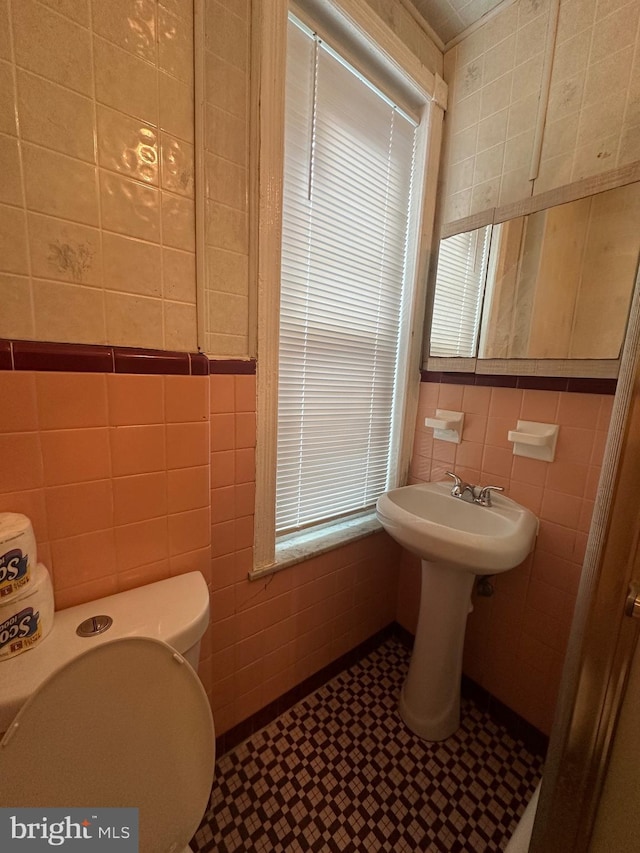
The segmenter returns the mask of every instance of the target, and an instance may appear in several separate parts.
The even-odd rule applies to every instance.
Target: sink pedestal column
[[[475,575],[471,572],[423,560],[421,574],[421,601],[414,647],[407,677],[402,689],[399,706],[401,717],[411,730],[424,740],[437,741],[445,739],[456,731],[460,723],[460,691],[464,638]]]

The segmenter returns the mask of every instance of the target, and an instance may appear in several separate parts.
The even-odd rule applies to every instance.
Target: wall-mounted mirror
[[[640,252],[640,183],[634,183],[441,240],[437,270],[430,352],[431,356],[474,357],[489,359],[617,359],[620,355]]]

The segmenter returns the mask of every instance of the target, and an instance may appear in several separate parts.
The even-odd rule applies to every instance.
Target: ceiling
[[[409,0],[413,6],[442,40],[446,44],[479,19],[500,4],[504,0]]]

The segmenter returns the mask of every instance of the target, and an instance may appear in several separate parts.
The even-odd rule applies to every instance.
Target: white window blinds
[[[478,332],[483,299],[489,250],[491,227],[487,226],[478,230],[457,234],[440,242],[434,303],[431,326],[430,356],[471,357],[476,355]]]
[[[276,527],[280,534],[370,507],[387,485],[395,432],[394,411],[401,332],[404,316],[408,228],[416,125],[300,23],[290,18],[288,38],[279,373]]]

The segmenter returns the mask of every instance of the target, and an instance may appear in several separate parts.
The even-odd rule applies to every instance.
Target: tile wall
[[[550,12],[550,0],[519,0],[506,7],[445,54],[445,78],[449,85],[449,109],[445,120],[444,183],[444,221],[450,222],[497,205],[513,202],[638,160],[640,148],[640,56],[638,52],[640,4],[635,0],[561,0],[539,176],[535,182],[528,181]]]
[[[540,176],[536,183],[536,193],[637,161],[640,155],[640,2],[620,0],[566,0],[561,5],[551,82],[549,106],[543,142]]]
[[[191,0],[41,0],[0,1],[0,171],[4,177],[0,187],[0,337],[196,350],[193,166],[193,20]]]
[[[206,199],[205,350],[212,355],[233,357],[250,355],[249,332],[249,224],[248,217],[250,102],[249,78],[250,48],[250,3],[246,0],[206,0],[205,11],[205,186]]]
[[[12,404],[4,406],[0,430],[0,511],[22,512],[31,518],[37,539],[39,555],[53,576],[57,610],[187,571],[198,570],[210,578],[209,435],[209,379],[205,376],[117,375],[20,371],[0,371],[0,398]]]
[[[546,734],[550,730],[587,539],[613,401],[612,395],[456,385],[422,382],[410,477],[412,482],[445,481],[448,469],[470,482],[503,486],[507,495],[530,509],[541,521],[535,551],[522,565],[493,579],[495,594],[489,598],[474,596],[474,610],[468,618],[464,663],[465,673]],[[506,434],[520,419],[560,424],[556,456],[552,463],[514,456]],[[419,561],[404,553],[400,573],[397,620],[408,629],[415,632],[419,594]],[[424,419],[435,414],[436,407],[465,412],[463,439],[459,445],[433,439],[433,431],[424,426]]]
[[[255,475],[255,375],[176,376],[0,370],[0,399],[5,401],[0,429],[0,511],[24,512],[33,522],[40,557],[52,574],[57,610],[189,571],[200,570],[211,588],[211,621],[202,643],[200,674],[212,703],[217,731],[220,735],[394,620],[399,549],[385,534],[375,535],[253,583],[246,578],[252,564]]]

